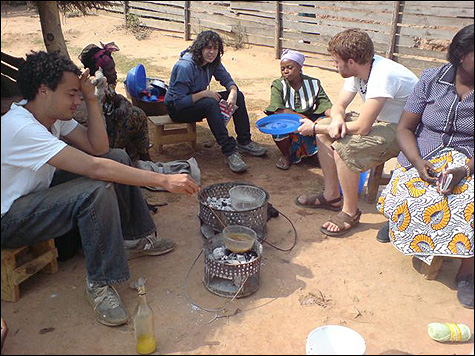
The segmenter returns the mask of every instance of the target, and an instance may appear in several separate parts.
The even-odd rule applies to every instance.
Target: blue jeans
[[[57,172],[50,188],[21,197],[14,202],[9,210],[1,219],[1,247],[15,248],[33,244],[63,235],[76,227],[79,231],[86,261],[86,269],[89,282],[99,285],[110,285],[123,282],[130,278],[128,265],[124,250],[123,239],[138,239],[153,233],[156,228],[139,187],[118,184],[81,177],[65,172]],[[112,149],[109,153],[101,157],[112,159],[123,164],[130,165],[130,157],[121,149]]]
[[[179,111],[172,105],[167,105],[167,111],[174,122],[187,123],[200,121],[206,118],[209,126],[217,142],[220,146],[223,154],[228,156],[237,151],[236,142],[234,138],[230,137],[227,129],[219,106],[219,102],[212,98],[203,98],[195,103],[190,107]],[[237,140],[239,144],[245,145],[251,142],[250,126],[248,113],[246,107],[244,95],[239,90],[238,92],[236,104],[238,108],[234,114],[233,119],[237,136]],[[230,92],[224,91],[219,93],[225,101],[228,97]]]

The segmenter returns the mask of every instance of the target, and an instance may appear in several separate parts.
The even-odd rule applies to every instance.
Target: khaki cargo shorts
[[[361,135],[346,135],[343,139],[339,139],[333,142],[332,146],[343,160],[352,170],[361,172],[372,168],[398,155],[400,151],[396,137],[396,124],[381,122],[375,122],[369,134],[365,136]],[[330,124],[331,120],[330,117],[319,121],[319,124]]]

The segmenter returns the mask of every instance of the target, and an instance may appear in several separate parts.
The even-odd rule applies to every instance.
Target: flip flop
[[[340,211],[342,207],[341,204],[338,206],[332,205],[336,203],[341,202],[342,198],[341,196],[335,199],[327,201],[324,197],[322,192],[319,194],[310,195],[306,195],[305,203],[301,203],[298,199],[304,195],[297,196],[295,200],[295,204],[301,207],[316,209],[318,208],[325,209],[333,211]],[[318,198],[319,204],[314,204]]]
[[[359,222],[361,215],[361,211],[358,209],[356,214],[353,217],[347,214],[342,211],[335,216],[331,217],[328,221],[336,225],[341,230],[337,231],[330,231],[322,226],[320,229],[320,231],[329,236],[334,237],[339,237],[345,234],[354,227],[359,224]],[[350,226],[344,227],[346,222]]]
[[[276,167],[283,170],[288,170],[290,168],[291,164],[289,161],[289,163],[285,163],[281,157],[276,163]]]

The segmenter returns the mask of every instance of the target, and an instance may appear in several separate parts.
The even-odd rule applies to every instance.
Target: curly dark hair
[[[190,47],[189,50],[191,52],[193,59],[197,64],[201,65],[203,61],[202,50],[211,43],[212,45],[216,45],[218,48],[218,55],[213,63],[214,64],[219,63],[224,52],[224,48],[222,40],[220,36],[215,31],[207,30],[209,31],[204,31],[199,34]]]
[[[474,23],[463,28],[455,35],[450,44],[448,51],[447,58],[453,66],[457,68],[460,64],[461,60],[468,54],[474,51]]]
[[[63,76],[63,72],[71,72],[77,75],[81,75],[80,69],[69,59],[57,53],[49,53],[42,51],[27,54],[26,60],[19,69],[17,84],[24,99],[33,100],[36,96],[41,85],[43,84],[53,91],[57,88],[58,84],[62,81]]]

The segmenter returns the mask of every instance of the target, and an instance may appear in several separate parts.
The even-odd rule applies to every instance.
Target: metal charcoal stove
[[[210,231],[211,236],[221,232],[225,226],[236,225],[241,225],[253,229],[257,235],[259,242],[265,241],[268,207],[269,194],[262,188],[249,183],[235,182],[227,182],[225,183],[220,183],[208,186],[202,189],[199,195],[200,208],[199,215],[201,227],[201,231]],[[249,185],[257,187],[265,192],[265,199],[261,206],[256,208],[242,211],[236,211],[231,207],[229,189],[239,185]],[[209,237],[204,234],[206,239]]]
[[[242,254],[231,253],[224,246],[222,234],[219,234],[205,241],[204,247],[205,263],[203,281],[206,288],[213,293],[223,297],[234,298],[238,298],[247,296],[257,291],[260,285],[260,270],[262,250],[262,244],[256,240],[254,245],[249,251]]]

